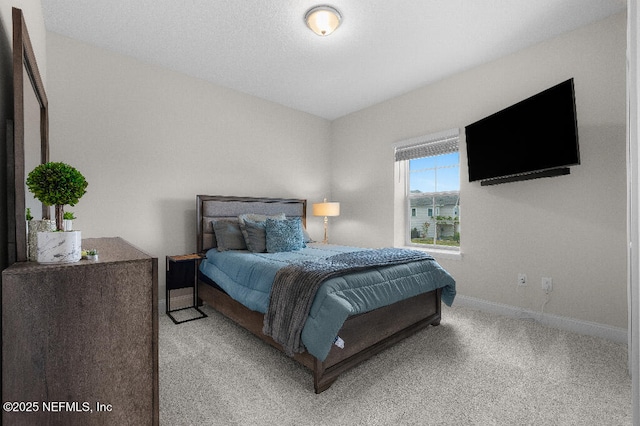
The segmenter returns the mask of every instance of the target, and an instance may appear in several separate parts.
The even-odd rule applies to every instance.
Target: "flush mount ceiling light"
[[[305,15],[305,21],[308,27],[315,33],[320,36],[326,36],[332,33],[340,25],[341,19],[341,15],[338,10],[330,6],[325,5],[322,5],[311,8]]]

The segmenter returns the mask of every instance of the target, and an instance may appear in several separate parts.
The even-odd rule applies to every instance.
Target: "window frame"
[[[457,140],[457,149],[448,152],[460,152],[458,144],[460,140],[460,132],[457,128],[442,132],[426,135],[397,143],[394,147],[400,174],[404,176],[404,192],[402,196],[404,200],[403,216],[405,221],[403,241],[406,246],[428,250],[439,250],[455,254],[459,254],[461,249],[460,245],[456,246],[451,246],[436,244],[427,244],[415,243],[411,241],[411,225],[412,211],[411,200],[417,198],[432,198],[439,195],[456,195],[458,198],[458,203],[456,208],[458,212],[458,223],[461,223],[460,207],[459,203],[460,197],[460,189],[457,191],[446,191],[420,194],[420,196],[411,196],[410,183],[410,160],[420,158],[438,155],[438,153],[427,155],[416,156],[409,159],[404,159],[398,160],[398,150],[421,146],[446,140],[455,137]],[[439,206],[428,208],[433,211],[431,218],[436,218],[438,215]],[[461,160],[459,155],[458,160],[459,184],[460,182]]]

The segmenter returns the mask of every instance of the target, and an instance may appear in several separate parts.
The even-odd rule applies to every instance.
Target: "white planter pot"
[[[38,232],[55,231],[55,222],[50,220],[29,220],[28,223],[28,260],[33,261],[37,261],[37,249],[38,243],[37,236]]]
[[[37,237],[38,244],[37,247],[37,261],[44,264],[67,263],[78,262],[81,258],[81,231],[71,231],[69,232],[38,232]]]
[[[69,220],[65,219],[63,221],[63,230],[66,231],[72,231],[73,229],[73,220]]]

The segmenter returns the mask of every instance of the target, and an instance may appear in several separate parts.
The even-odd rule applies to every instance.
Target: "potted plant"
[[[38,232],[37,260],[41,263],[65,263],[78,261],[81,257],[81,240],[80,231],[72,231],[64,232],[64,205],[74,206],[86,192],[87,183],[83,175],[76,169],[62,162],[49,162],[40,165],[30,172],[26,181],[27,187],[39,201],[48,206],[55,206],[55,220],[56,232]]]
[[[88,249],[90,250],[86,250],[86,256],[87,260],[91,260],[96,261],[98,260],[98,251],[95,249]]]
[[[73,230],[73,220],[76,219],[73,212],[69,211],[67,211],[63,213],[63,225],[64,231],[69,231]]]

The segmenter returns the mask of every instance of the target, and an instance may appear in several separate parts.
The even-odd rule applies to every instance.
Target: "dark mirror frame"
[[[9,248],[8,252],[9,264],[27,260],[27,234],[25,198],[26,189],[25,180],[25,137],[24,90],[33,90],[40,105],[40,119],[41,163],[49,162],[48,101],[22,11],[14,7],[12,11],[13,25],[13,86],[14,108],[13,143],[13,163],[9,165],[9,185],[14,185],[8,189],[9,222],[8,226],[9,236]],[[50,208],[42,205],[42,219],[50,219]],[[31,82],[31,87],[25,87],[24,72]],[[13,216],[11,210],[12,204],[14,208]]]

